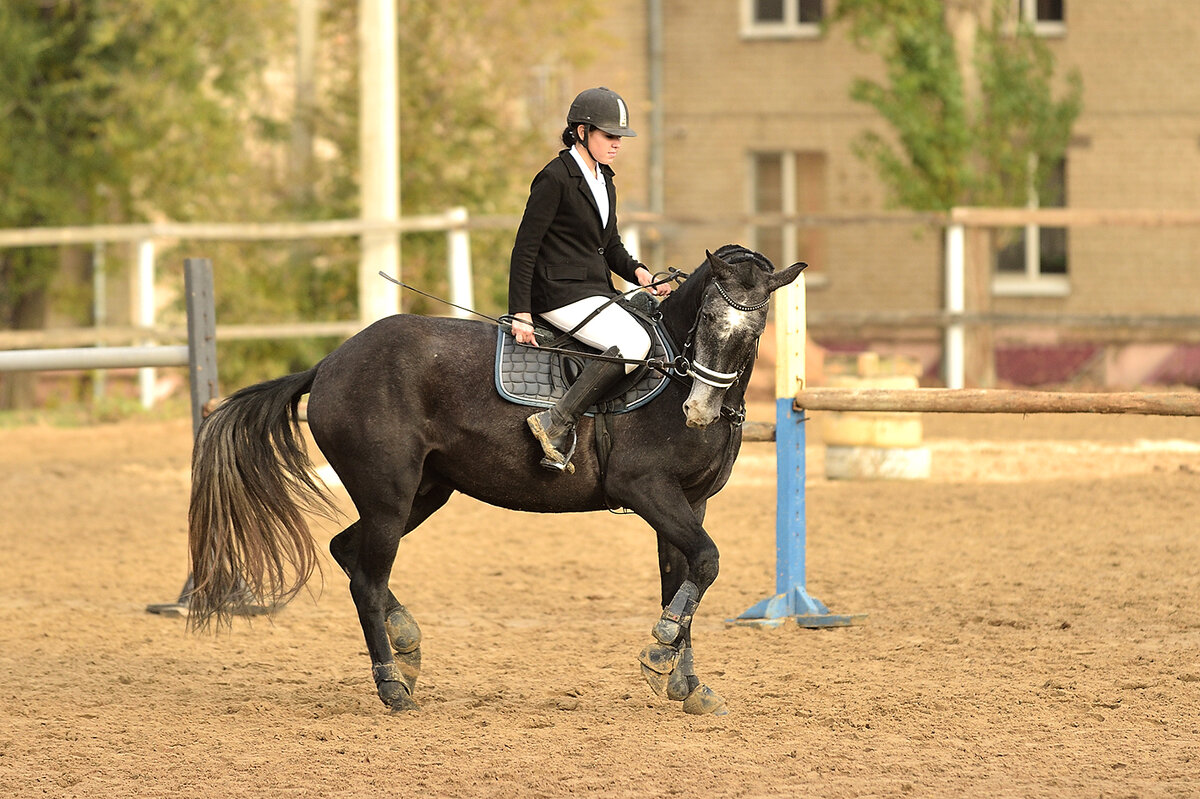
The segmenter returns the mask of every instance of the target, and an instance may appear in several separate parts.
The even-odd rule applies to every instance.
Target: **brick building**
[[[886,190],[871,168],[852,152],[852,142],[866,129],[888,135],[888,128],[873,110],[848,96],[854,77],[883,78],[880,59],[855,48],[840,25],[824,31],[818,22],[836,0],[615,0],[606,24],[602,59],[576,78],[579,85],[604,83],[626,95],[639,133],[617,165],[624,213],[660,209],[670,221],[644,242],[662,241],[656,257],[685,269],[699,262],[704,250],[733,240],[757,247],[781,264],[798,259],[810,261],[809,306],[811,313],[937,311],[943,307],[942,229],[936,224],[747,225],[749,214],[872,214],[887,210]],[[1057,76],[1076,68],[1084,80],[1083,108],[1062,168],[1060,196],[1039,198],[1040,205],[1085,209],[1200,210],[1200,81],[1200,4],[1175,0],[1012,0],[1015,11],[1034,23],[1055,58]],[[982,310],[1011,314],[1174,316],[1200,314],[1200,227],[1106,227],[1012,230],[990,260]],[[1193,333],[1171,327],[1173,341],[1153,342],[1145,330],[1058,328],[1035,330],[1007,328],[996,331],[996,362],[1002,382],[1064,381],[1084,371],[1105,384],[1200,380],[1194,354],[1182,345]],[[924,358],[936,375],[938,330],[849,331],[844,328],[813,332],[835,347],[883,344],[908,347]],[[1070,369],[1007,375],[1007,365],[1028,362],[1031,358],[1049,363],[1069,351]],[[660,118],[653,117],[653,85],[661,86]]]

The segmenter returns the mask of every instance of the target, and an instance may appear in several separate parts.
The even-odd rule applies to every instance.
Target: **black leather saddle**
[[[566,391],[587,364],[586,356],[547,351],[537,347],[519,345],[504,326],[498,329],[495,368],[495,384],[500,395],[510,402],[540,408],[550,408]],[[664,390],[669,380],[667,376],[643,366],[637,369],[616,385],[610,395],[588,411],[588,415],[599,413],[616,414],[634,410],[648,403]],[[651,348],[647,357],[665,363],[673,362],[676,354],[667,333],[651,315],[636,311],[635,316],[651,336]],[[599,354],[597,350],[574,339],[556,342],[563,334],[536,316],[534,324],[539,343],[574,352]]]

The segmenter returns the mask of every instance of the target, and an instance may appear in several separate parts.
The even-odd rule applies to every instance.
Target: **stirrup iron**
[[[539,462],[542,467],[552,471],[565,472],[568,474],[574,474],[575,467],[571,460],[576,450],[578,441],[576,433],[574,429],[571,430],[571,445],[567,453],[565,453],[565,461],[560,461],[548,455]]]
[[[544,455],[539,464],[545,469],[561,473],[573,474],[575,469],[571,460],[576,450],[578,441],[574,426],[570,428],[571,441],[568,451],[564,454],[554,445],[553,438],[540,419],[541,414],[535,414],[527,418],[527,424],[542,447]]]

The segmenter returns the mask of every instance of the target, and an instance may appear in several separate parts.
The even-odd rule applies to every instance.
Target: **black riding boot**
[[[553,407],[528,417],[527,423],[544,450],[545,456],[540,462],[543,467],[553,471],[574,473],[574,466],[570,461],[576,447],[575,426],[579,418],[589,407],[602,398],[609,389],[626,374],[624,363],[597,360],[593,360],[584,369],[575,381]],[[620,350],[614,346],[604,352],[604,356],[617,357]]]

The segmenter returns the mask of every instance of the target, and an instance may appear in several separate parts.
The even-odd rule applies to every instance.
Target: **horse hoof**
[[[417,670],[409,663],[405,663],[403,654],[398,662],[375,665],[372,669],[377,688],[377,692],[382,702],[394,712],[420,709],[411,697],[417,676]],[[417,665],[419,668],[419,648],[415,653],[417,657]]]
[[[689,682],[688,676],[679,669],[675,669],[668,677],[666,685],[666,694],[667,698],[673,701],[685,701],[692,691],[692,687]]]
[[[419,647],[411,653],[396,653],[395,659],[401,679],[410,694],[415,693],[415,688],[420,671],[421,659],[421,651]]]
[[[398,713],[420,710],[420,706],[415,702],[402,684],[384,683],[379,686],[379,694],[381,699],[393,714]],[[385,690],[389,686],[394,686],[396,690]]]
[[[661,696],[666,694],[668,687],[669,675],[661,674],[642,664],[641,669],[644,678],[655,694]]]
[[[683,708],[686,713],[694,715],[704,715],[723,716],[728,714],[729,712],[723,699],[706,685],[700,685],[686,697],[683,703]]]

